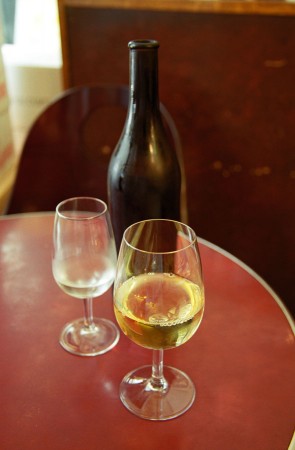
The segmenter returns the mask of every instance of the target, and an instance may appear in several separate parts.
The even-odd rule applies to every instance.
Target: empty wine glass
[[[195,232],[188,226],[172,220],[157,219],[139,222],[130,226],[125,232],[121,244],[114,287],[114,307],[116,318],[121,329],[136,344],[153,350],[153,366],[144,366],[127,373],[120,386],[120,397],[124,405],[137,416],[152,420],[166,420],[179,416],[189,409],[195,399],[195,386],[187,374],[173,367],[163,366],[163,351],[182,345],[192,337],[200,324],[204,309],[204,291],[201,264]]]
[[[116,262],[116,252],[113,233],[107,206],[104,202],[98,199],[89,197],[75,197],[59,203],[56,209],[53,238],[54,248],[52,267],[55,280],[62,290],[71,296],[84,300],[84,317],[68,324],[63,328],[60,338],[60,343],[64,349],[74,354],[84,356],[93,356],[105,353],[114,347],[119,339],[119,331],[114,323],[106,319],[93,317],[93,298],[100,296],[108,290],[114,281]]]

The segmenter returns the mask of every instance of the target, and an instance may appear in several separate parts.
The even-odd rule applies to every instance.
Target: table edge
[[[246,264],[238,258],[227,251],[223,249],[217,245],[210,242],[198,236],[198,242],[205,246],[214,250],[231,260],[237,264],[247,272],[263,286],[270,294],[276,302],[287,320],[289,324],[294,335],[295,335],[295,323],[291,315],[281,299],[265,280],[258,274]],[[295,450],[295,432],[294,432],[287,450]]]
[[[246,271],[264,287],[269,293],[273,298],[278,305],[285,316],[291,328],[294,335],[295,335],[295,323],[290,312],[289,311],[282,300],[265,280],[251,268],[245,263],[235,256],[229,252],[223,249],[217,245],[206,240],[198,236],[198,242],[216,251],[231,260],[237,264]],[[294,450],[295,450],[295,434],[294,436]]]
[[[36,217],[40,217],[54,215],[55,213],[55,211],[44,211],[40,212],[32,212],[20,213],[8,214],[4,214],[0,215],[0,220],[8,220],[25,218]]]
[[[226,250],[211,242],[203,238],[198,236],[197,238],[198,242],[216,251],[231,260],[237,264],[247,272],[255,279],[266,289],[276,302],[286,318],[289,324],[295,337],[295,322],[291,314],[287,308],[284,303],[278,295],[264,279],[245,263],[235,256]],[[7,220],[21,218],[26,218],[42,216],[48,216],[56,214],[54,211],[45,211],[43,212],[39,212],[25,213],[2,215],[0,216],[0,220]]]

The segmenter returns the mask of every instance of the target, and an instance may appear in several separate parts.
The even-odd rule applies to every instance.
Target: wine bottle
[[[129,42],[130,72],[129,105],[125,124],[119,141],[112,155],[108,170],[108,200],[117,248],[119,248],[124,231],[131,224],[141,220],[157,218],[180,220],[181,180],[181,169],[178,157],[167,134],[161,115],[158,90],[158,51],[159,43],[154,40],[137,40]]]

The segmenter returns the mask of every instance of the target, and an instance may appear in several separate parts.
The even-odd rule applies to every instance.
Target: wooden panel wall
[[[63,43],[65,87],[93,83],[128,83],[128,41],[137,38],[151,38],[160,40],[159,61],[161,99],[174,117],[182,139],[188,188],[189,221],[200,236],[213,242],[240,258],[265,279],[281,297],[290,310],[295,312],[294,268],[295,230],[295,36],[295,5],[288,9],[288,14],[243,13],[191,11],[136,9],[112,7],[79,7],[73,1],[67,6],[60,2]]]

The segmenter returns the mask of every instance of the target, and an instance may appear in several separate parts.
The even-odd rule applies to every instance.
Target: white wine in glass
[[[120,397],[124,405],[137,416],[152,420],[166,420],[179,416],[189,409],[195,399],[195,388],[193,383],[185,373],[175,368],[163,366],[163,351],[182,345],[190,339],[199,327],[204,311],[204,291],[201,262],[195,232],[188,226],[177,221],[156,219],[136,223],[127,228],[123,237],[120,249],[114,288],[114,308],[117,321],[124,334],[137,344],[153,350],[153,364],[136,369],[125,376],[120,387]]]
[[[76,197],[61,202],[56,209],[53,238],[54,248],[52,267],[54,278],[61,289],[69,295],[84,300],[84,317],[68,324],[63,328],[60,338],[60,342],[64,349],[74,354],[84,356],[93,356],[105,353],[114,347],[119,339],[119,331],[114,323],[106,319],[93,317],[93,299],[105,293],[113,284],[117,259],[113,233],[106,203],[100,200],[90,197]]]

